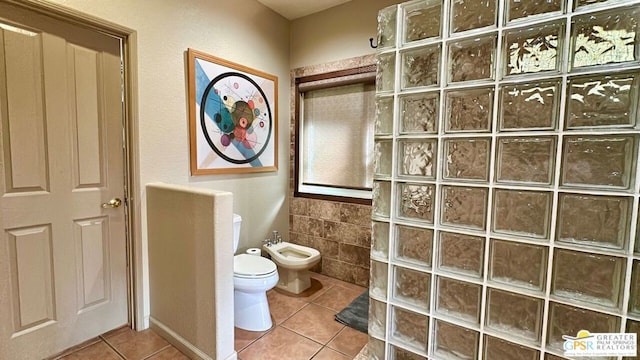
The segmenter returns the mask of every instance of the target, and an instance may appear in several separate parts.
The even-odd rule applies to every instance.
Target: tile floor
[[[365,288],[319,274],[312,273],[312,287],[300,295],[287,295],[275,289],[271,290],[267,294],[274,326],[270,330],[263,332],[250,332],[235,328],[235,346],[239,360],[349,360],[354,358],[368,341],[367,335],[335,322],[334,315],[346,306],[365,290]],[[165,359],[182,360],[188,358],[151,330],[137,332],[127,328],[121,328],[79,345],[53,358],[57,360],[161,360]]]

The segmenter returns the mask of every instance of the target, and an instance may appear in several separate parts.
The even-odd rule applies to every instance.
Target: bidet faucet
[[[280,235],[277,230],[274,230],[273,233],[273,237],[272,242],[273,244],[277,244],[282,242],[282,239]]]
[[[268,238],[262,241],[264,242],[262,243],[266,244],[267,247],[270,247],[273,243],[271,239]]]

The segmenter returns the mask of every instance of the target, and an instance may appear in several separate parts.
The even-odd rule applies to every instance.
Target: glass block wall
[[[370,359],[563,359],[563,335],[576,336],[581,329],[597,332],[637,332],[640,328],[640,243],[637,239],[640,178],[638,174],[640,51],[640,2],[619,0],[419,0],[383,9],[379,14],[378,34],[374,188],[370,287],[369,352]]]

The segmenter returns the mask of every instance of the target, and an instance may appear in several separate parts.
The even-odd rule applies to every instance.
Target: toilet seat
[[[249,278],[253,279],[269,277],[278,271],[275,263],[265,258],[258,256],[246,254],[241,254],[234,256],[234,277],[243,278]]]

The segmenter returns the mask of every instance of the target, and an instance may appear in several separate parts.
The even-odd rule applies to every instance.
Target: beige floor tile
[[[277,327],[265,335],[239,353],[238,357],[242,360],[306,360],[311,359],[323,346],[319,344],[282,327]]]
[[[347,282],[336,279],[334,279],[335,283],[335,285],[341,286],[361,293],[365,291],[367,288],[362,286]]]
[[[346,326],[342,331],[331,340],[327,345],[330,348],[347,355],[352,359],[359,353],[368,341],[368,336],[366,334]]]
[[[353,360],[367,360],[369,359],[368,352],[368,344],[363,347],[363,348]]]
[[[267,292],[267,298],[272,319],[275,324],[280,324],[304,307],[309,303],[302,299],[286,295],[274,289]]]
[[[172,346],[170,346],[150,357],[149,357],[144,360],[189,360],[189,358],[178,350],[178,349]]]
[[[269,331],[260,332],[243,330],[236,327],[234,330],[234,349],[238,352],[245,348],[252,343],[267,333]]]
[[[311,273],[311,278],[310,280],[311,284],[309,288],[299,294],[286,294],[289,296],[304,300],[309,303],[326,292],[330,288],[334,285],[334,281],[327,280],[331,278],[315,273]],[[314,275],[324,276],[322,277],[315,277]]]
[[[344,326],[335,320],[335,311],[323,307],[312,303],[301,310],[282,324],[282,326],[304,336],[320,343],[324,345],[332,339]]]
[[[342,281],[322,274],[314,272],[310,272],[311,279],[312,278],[318,280],[321,284],[326,285],[332,285],[339,282],[343,282]]]
[[[359,289],[352,287],[345,287],[341,285],[336,285],[332,287],[325,293],[313,301],[312,303],[323,306],[336,311],[336,313],[340,311],[350,304],[355,298],[362,294],[365,288]]]
[[[165,340],[151,330],[150,329],[138,332],[128,328],[110,334],[103,339],[129,360],[141,360],[155,353],[169,345]]]
[[[99,341],[99,342],[92,344],[72,353],[61,358],[63,360],[88,360],[92,359],[109,360],[121,360],[122,358],[111,348],[103,341]]]
[[[314,355],[313,360],[351,360],[352,358],[338,352],[329,348],[325,347],[315,356]]]

